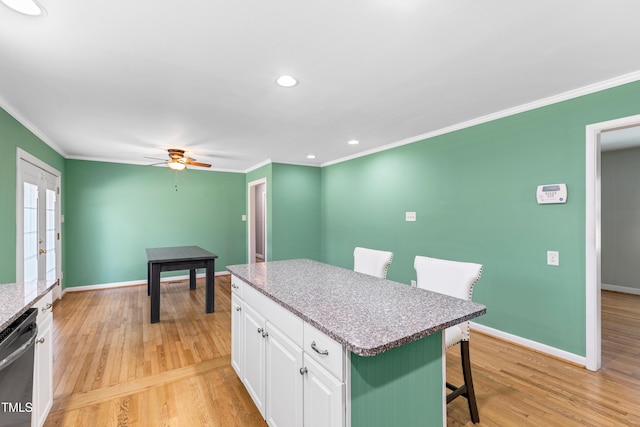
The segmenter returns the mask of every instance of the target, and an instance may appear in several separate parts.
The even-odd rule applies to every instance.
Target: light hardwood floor
[[[218,276],[216,280],[215,314],[204,313],[204,285],[199,279],[197,291],[189,292],[187,281],[162,284],[161,322],[149,324],[149,304],[145,286],[75,293],[69,293],[54,306],[54,404],[45,426],[266,426],[230,365],[230,282],[228,276]],[[640,297],[603,292],[603,369],[595,373],[542,354],[477,333],[472,333],[471,354],[474,378],[482,426],[640,426]],[[470,425],[465,399],[459,398],[448,406],[448,426]],[[453,348],[447,354],[448,379],[456,383],[460,379],[458,348]]]

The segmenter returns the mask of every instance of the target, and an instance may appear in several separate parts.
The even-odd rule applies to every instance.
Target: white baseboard
[[[601,285],[601,289],[604,290],[613,291],[623,293],[638,295],[640,295],[640,289],[638,288],[627,287],[602,283]]]
[[[517,344],[555,357],[583,366],[586,366],[586,357],[578,355],[544,344],[508,333],[483,325],[474,322],[470,322],[470,327],[473,329],[488,335],[497,337],[503,340]]]
[[[135,281],[130,281],[101,284],[81,286],[71,287],[65,288],[62,293],[62,298],[68,292],[75,292],[110,289],[114,288],[144,285],[148,282],[145,280],[137,280]],[[189,275],[181,275],[179,276],[173,276],[161,278],[161,282],[169,282],[189,279]],[[226,271],[215,272],[215,276],[228,275],[231,274]],[[198,273],[195,277],[200,278],[205,277],[206,273]]]

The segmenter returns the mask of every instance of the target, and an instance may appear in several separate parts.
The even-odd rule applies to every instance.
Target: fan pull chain
[[[178,189],[178,171],[173,172],[175,173],[175,190],[177,193]]]

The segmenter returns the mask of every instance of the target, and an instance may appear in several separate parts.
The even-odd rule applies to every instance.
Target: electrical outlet
[[[559,252],[557,251],[547,251],[547,263],[548,265],[559,266]]]
[[[415,222],[416,220],[416,212],[406,212],[405,215],[405,220],[409,222]]]
[[[246,221],[247,219],[247,217],[244,213],[242,216],[242,221]]]

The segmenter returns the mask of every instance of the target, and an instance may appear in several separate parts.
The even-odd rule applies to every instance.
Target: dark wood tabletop
[[[217,255],[214,254],[197,246],[181,246],[177,247],[145,248],[149,262],[169,262],[176,261],[195,260],[211,258],[217,258]]]

